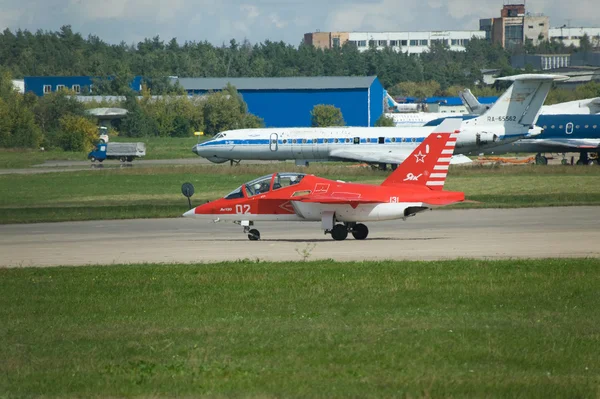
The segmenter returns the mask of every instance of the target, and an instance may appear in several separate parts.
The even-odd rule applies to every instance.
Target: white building
[[[478,38],[485,39],[485,32],[481,31],[420,31],[415,32],[349,32],[348,42],[355,44],[360,51],[364,51],[373,46],[378,49],[389,47],[397,51],[402,51],[409,54],[420,54],[429,50],[430,45],[439,42],[449,46],[450,50],[457,51],[465,51],[465,47],[472,38]]]
[[[573,45],[579,48],[581,39],[586,33],[589,38],[592,47],[596,47],[600,46],[600,28],[569,27],[557,27],[549,29],[549,38],[561,41],[567,46]]]
[[[22,94],[24,93],[24,80],[22,79],[15,79],[11,81],[15,90]]]
[[[474,30],[467,31],[427,31],[405,32],[320,32],[306,33],[304,36],[304,42],[319,48],[332,48],[342,46],[347,42],[353,43],[361,51],[365,51],[371,47],[379,49],[389,47],[399,52],[400,51],[411,54],[419,54],[428,51],[430,46],[437,41],[448,45],[451,50],[456,51],[465,51],[465,47],[472,38],[478,38],[485,39],[486,35],[484,31]]]

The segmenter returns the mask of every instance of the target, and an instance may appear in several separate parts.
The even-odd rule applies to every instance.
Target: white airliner
[[[393,120],[395,127],[420,127],[433,120],[455,116],[460,116],[464,114],[458,113],[450,113],[428,112],[416,112],[414,113],[386,113],[385,116]]]
[[[307,164],[311,161],[354,161],[383,165],[391,164],[393,168],[404,160],[436,127],[341,127],[319,128],[276,128],[246,129],[227,131],[217,134],[214,139],[195,145],[192,151],[214,163],[244,160],[296,160],[297,164]],[[540,133],[540,128],[534,128],[539,112],[554,80],[568,79],[564,76],[543,74],[524,74],[499,79],[514,82],[509,88],[486,113],[478,117],[462,121],[460,134],[456,147],[456,153],[467,153],[504,144]]]
[[[561,115],[566,114],[570,115],[595,114],[600,114],[600,97],[592,98],[572,101],[549,105],[545,105],[541,107],[540,115]],[[488,106],[481,104],[468,88],[460,92],[459,95],[470,114],[482,114],[491,106]]]

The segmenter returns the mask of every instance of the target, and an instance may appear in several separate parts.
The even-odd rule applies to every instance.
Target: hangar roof
[[[369,88],[377,77],[375,76],[360,77],[332,76],[320,76],[318,77],[270,77],[266,78],[262,77],[254,78],[173,78],[173,82],[178,81],[181,86],[186,90],[222,90],[229,82],[239,90],[278,90],[295,89],[299,90],[306,89],[340,89]]]

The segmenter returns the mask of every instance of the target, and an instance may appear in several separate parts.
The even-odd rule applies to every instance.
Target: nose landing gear
[[[257,229],[251,228],[254,224],[254,222],[252,221],[234,221],[235,224],[240,224],[243,228],[243,233],[247,235],[249,240],[253,241],[257,241],[260,240],[260,233]]]

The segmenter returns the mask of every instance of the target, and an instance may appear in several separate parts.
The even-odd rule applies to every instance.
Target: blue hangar
[[[266,127],[307,127],[311,125],[311,117],[310,113],[315,105],[322,104],[333,105],[340,108],[344,119],[347,126],[373,126],[383,112],[384,98],[384,90],[377,76],[368,77],[287,77],[265,78],[177,78],[173,80],[178,82],[190,95],[200,95],[212,91],[220,91],[229,83],[234,86],[242,96],[248,107],[249,112],[263,118]]]

